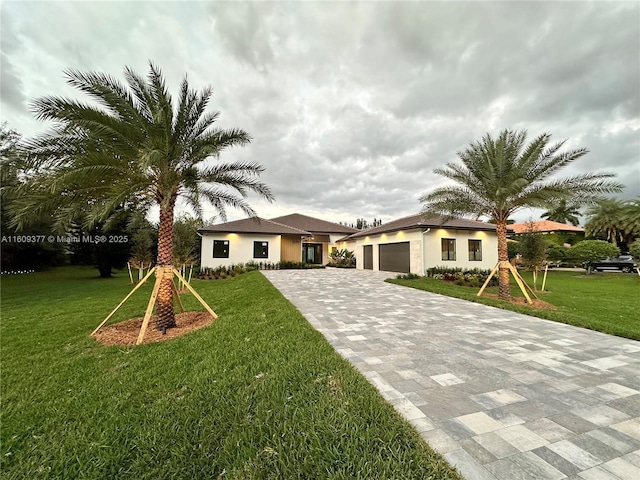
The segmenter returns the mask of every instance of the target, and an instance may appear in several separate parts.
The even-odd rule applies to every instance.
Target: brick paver
[[[616,479],[633,480],[640,479],[640,342],[630,340],[383,282],[390,273],[366,271],[328,269],[324,270],[264,271],[265,276],[281,291],[345,358],[358,368],[393,406],[410,421],[427,441],[470,480]]]

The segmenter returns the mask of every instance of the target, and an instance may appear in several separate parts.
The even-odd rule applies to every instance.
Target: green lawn
[[[341,358],[286,299],[257,271],[224,281],[196,281],[192,283],[220,316],[214,325],[171,341],[132,348],[99,346],[88,335],[131,288],[125,273],[111,279],[98,279],[94,269],[68,267],[43,273],[2,278],[1,323],[1,395],[2,415],[0,469],[1,478],[147,479],[301,479],[334,478],[458,479],[456,473],[443,461],[348,362]],[[127,303],[114,321],[142,315],[153,282],[149,283]],[[184,295],[185,307],[199,309],[192,296]]]
[[[633,339],[640,340],[640,279],[638,275],[614,273],[597,273],[586,276],[583,271],[572,272],[551,270],[548,274],[546,286],[547,292],[537,293],[540,299],[557,307],[557,310],[544,310],[514,305],[491,298],[477,297],[478,288],[465,287],[429,278],[414,280],[388,279],[389,282],[429,291],[515,311],[547,319],[570,324]],[[512,278],[512,294],[522,296],[516,284]],[[533,285],[530,272],[521,272],[529,285]],[[497,293],[497,287],[486,289],[490,293]],[[538,287],[542,282],[542,276],[539,276]]]

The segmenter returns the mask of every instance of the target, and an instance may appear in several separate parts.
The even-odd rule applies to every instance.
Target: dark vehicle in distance
[[[623,255],[618,257],[609,257],[603,260],[591,262],[584,262],[582,266],[586,269],[590,268],[595,271],[620,270],[625,273],[632,273],[639,267],[631,255]]]

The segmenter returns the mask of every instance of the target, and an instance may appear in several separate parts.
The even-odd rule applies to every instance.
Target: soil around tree
[[[213,317],[207,312],[184,312],[175,315],[176,323],[176,327],[172,328],[166,330],[166,335],[155,328],[156,315],[152,316],[143,340],[143,344],[166,341],[183,336],[188,333],[205,327],[213,323]],[[135,345],[142,326],[143,317],[138,317],[107,326],[101,329],[93,336],[100,343],[106,345]]]
[[[482,297],[487,297],[498,300],[507,302],[515,305],[522,306],[534,309],[551,310],[557,310],[556,306],[542,300],[534,298],[531,299],[533,303],[529,304],[524,297],[518,297],[512,296],[510,300],[507,301],[502,299],[496,294],[483,293]]]

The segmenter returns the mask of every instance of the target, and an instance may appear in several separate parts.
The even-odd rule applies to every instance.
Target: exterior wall
[[[251,261],[260,262],[270,262],[275,263],[280,261],[281,247],[281,235],[257,234],[212,233],[206,233],[202,236],[201,259],[201,266],[213,268],[220,266],[227,266],[240,263],[246,263]],[[229,240],[229,258],[213,258],[213,252],[214,240]],[[254,241],[265,241],[269,243],[268,248],[268,258],[253,259],[253,253]]]
[[[470,269],[476,268],[485,269],[492,269],[498,261],[497,246],[497,236],[495,232],[479,231],[453,230],[432,228],[429,232],[424,234],[424,267],[427,268],[438,266],[452,267]],[[442,260],[441,238],[451,238],[456,240],[456,261]],[[481,240],[482,257],[482,261],[470,261],[468,254],[468,239]]]
[[[363,247],[366,245],[373,245],[373,270],[379,271],[379,245],[382,244],[404,242],[409,242],[410,246],[410,269],[411,273],[421,274],[422,268],[422,259],[421,254],[422,246],[421,229],[413,229],[413,230],[385,233],[356,239],[355,251],[356,259],[356,269],[364,269]]]
[[[283,235],[281,239],[281,252],[280,261],[300,262],[302,257],[302,246],[301,237],[294,235]]]
[[[416,229],[375,235],[356,239],[355,247],[351,241],[351,250],[355,251],[357,269],[363,269],[364,264],[363,249],[364,245],[373,245],[373,270],[379,270],[379,244],[410,242],[410,272],[420,275],[424,275],[426,269],[431,267],[440,266],[473,269],[471,268],[492,269],[497,262],[497,237],[494,232],[438,229],[432,228],[423,233],[421,229]],[[450,238],[456,240],[456,261],[442,261],[441,238]],[[481,240],[482,261],[470,261],[468,255],[468,239]]]

